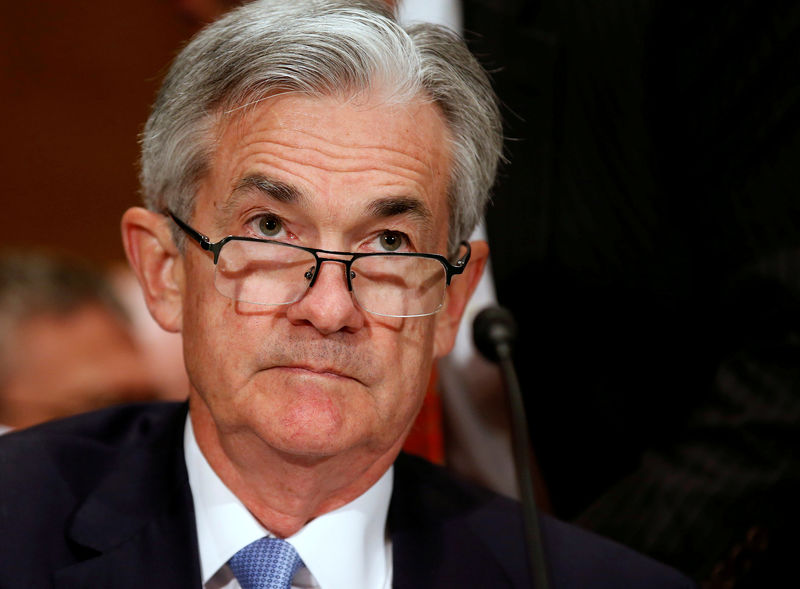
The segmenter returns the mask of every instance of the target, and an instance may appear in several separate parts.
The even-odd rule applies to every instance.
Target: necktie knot
[[[276,538],[264,537],[246,546],[237,552],[229,561],[229,566],[243,589],[289,589],[294,575],[303,563],[298,553],[290,543]]]

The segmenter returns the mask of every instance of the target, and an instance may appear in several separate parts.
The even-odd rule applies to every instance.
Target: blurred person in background
[[[121,305],[103,274],[79,261],[56,255],[40,253],[6,252],[0,255],[0,423],[4,429],[27,427],[41,422],[123,402],[152,398],[152,381],[148,371],[143,368],[142,355],[133,338],[129,321]]]
[[[127,264],[121,264],[109,270],[109,278],[115,293],[124,309],[129,321],[133,337],[141,353],[143,363],[151,378],[154,393],[159,400],[178,401],[186,399],[189,383],[184,364],[182,341],[179,334],[167,332],[159,326],[150,314],[145,303],[143,292],[135,275]]]

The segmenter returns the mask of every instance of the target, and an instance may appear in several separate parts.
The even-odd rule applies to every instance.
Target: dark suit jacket
[[[199,588],[201,584],[193,506],[183,455],[185,405],[157,404],[116,408],[48,424],[0,437],[0,588],[22,587],[29,588]],[[524,564],[523,534],[519,508],[514,502],[450,477],[445,471],[418,459],[402,456],[398,459],[389,522],[393,546],[395,587],[530,587]],[[553,588],[675,588],[692,586],[674,571],[622,547],[562,523],[545,518],[542,529]]]

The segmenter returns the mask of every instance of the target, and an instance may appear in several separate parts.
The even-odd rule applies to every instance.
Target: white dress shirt
[[[294,546],[304,563],[294,578],[292,588],[297,589],[390,589],[392,577],[392,559],[391,544],[386,533],[386,520],[393,483],[393,468],[390,468],[371,488],[350,503],[316,518],[286,540]],[[241,548],[264,536],[272,536],[225,485],[210,466],[197,444],[190,420],[187,416],[184,438],[185,458],[195,511],[201,573],[205,589],[241,589],[227,564],[228,560]]]

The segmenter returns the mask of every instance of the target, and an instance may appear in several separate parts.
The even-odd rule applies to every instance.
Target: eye
[[[274,237],[281,233],[282,229],[282,221],[278,218],[274,216],[264,216],[258,219],[258,229],[265,237]]]
[[[380,248],[386,251],[392,252],[396,251],[405,245],[405,237],[402,233],[391,231],[384,231],[378,238]]]

